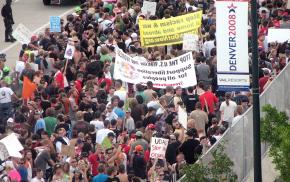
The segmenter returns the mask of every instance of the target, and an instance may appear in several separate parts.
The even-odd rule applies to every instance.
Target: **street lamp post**
[[[251,0],[251,21],[252,37],[251,41],[252,45],[252,82],[253,104],[253,149],[254,165],[254,182],[262,182],[261,160],[261,151],[260,130],[260,112],[259,93],[259,81],[258,83],[259,75],[259,71],[258,50],[258,46],[257,42],[258,36],[257,29],[258,25],[257,16],[257,0]]]

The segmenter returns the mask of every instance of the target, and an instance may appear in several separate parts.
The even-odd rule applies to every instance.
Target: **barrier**
[[[253,110],[251,106],[243,115],[241,119],[235,124],[227,130],[219,141],[214,145],[202,156],[202,163],[206,165],[212,160],[212,151],[216,149],[217,146],[223,143],[226,153],[234,163],[234,170],[238,176],[238,181],[243,181],[247,176],[253,167]],[[290,113],[290,96],[289,92],[290,88],[290,84],[289,80],[290,76],[290,63],[280,73],[270,84],[264,91],[260,96],[260,110],[262,110],[262,107],[267,104],[270,104],[275,107],[280,111],[284,111],[289,117]],[[267,145],[263,143],[261,147],[261,151],[262,159],[267,149]],[[261,112],[261,118],[265,114]],[[177,181],[182,181],[183,176],[182,178]]]

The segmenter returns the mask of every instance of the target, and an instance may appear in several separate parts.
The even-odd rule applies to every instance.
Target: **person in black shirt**
[[[156,109],[152,107],[149,107],[147,115],[145,116],[143,124],[144,128],[145,128],[150,124],[154,124],[156,123],[156,119],[155,112],[156,114]]]
[[[198,100],[197,95],[196,93],[193,93],[194,89],[193,87],[188,87],[187,90],[187,94],[184,98],[184,102],[186,109],[187,113],[189,113],[193,111],[194,109],[195,111],[195,105]]]
[[[186,162],[189,164],[194,164],[197,160],[197,155],[201,154],[199,153],[197,153],[196,148],[199,146],[200,142],[194,138],[198,137],[197,136],[197,132],[196,129],[192,128],[193,129],[189,129],[186,134],[188,135],[187,139],[182,145],[180,148],[180,152],[182,152],[184,154]]]
[[[134,175],[138,177],[139,177],[144,180],[145,178],[146,180],[146,162],[144,158],[143,151],[143,147],[141,145],[137,145],[135,148],[134,153],[131,157],[132,158],[131,162],[132,160],[132,164],[131,166],[133,167]]]
[[[12,30],[13,32],[12,26],[14,23],[12,12],[12,10],[11,6],[12,0],[6,0],[6,4],[3,7],[1,11],[1,14],[4,20],[5,30],[5,42],[14,42],[15,40],[12,35]]]
[[[182,144],[177,140],[175,135],[170,135],[170,137],[169,144],[168,144],[165,156],[167,162],[171,165],[176,162],[176,157],[178,153],[178,147]]]

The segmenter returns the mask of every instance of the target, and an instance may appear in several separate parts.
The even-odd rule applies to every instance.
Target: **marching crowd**
[[[156,15],[151,15],[141,11],[143,0],[131,1],[106,2],[99,0],[89,0],[61,21],[61,33],[51,33],[49,29],[31,37],[31,43],[22,46],[15,69],[5,66],[6,54],[0,54],[1,85],[0,92],[0,137],[3,138],[13,131],[23,146],[21,159],[11,157],[2,162],[1,180],[21,182],[31,181],[36,182],[48,181],[59,182],[115,182],[175,181],[183,175],[182,168],[187,164],[192,164],[216,142],[228,128],[235,124],[251,104],[251,91],[222,93],[217,87],[215,6],[213,1],[178,0],[157,0]],[[168,86],[163,89],[156,89],[150,80],[145,86],[140,84],[134,85],[114,78],[115,51],[117,47],[136,59],[149,61],[166,60],[185,54],[180,45],[145,48],[141,46],[138,19],[164,19],[193,12],[203,10],[202,25],[200,29],[200,51],[193,51],[198,85],[186,88]],[[289,61],[290,49],[289,43],[267,43],[266,36],[269,28],[290,28],[290,11],[286,7],[286,1],[260,0],[259,5],[259,38],[260,92],[262,92],[276,74],[280,72]],[[167,138],[169,141],[164,159],[150,159],[150,143],[152,137]],[[28,80],[36,86],[33,96],[28,99],[21,99],[23,83]],[[64,52],[68,41],[76,45],[72,60],[64,59]],[[178,119],[179,106],[188,112],[187,127],[182,126]],[[248,60],[251,68],[251,52]],[[251,32],[249,28],[249,41],[251,38]]]

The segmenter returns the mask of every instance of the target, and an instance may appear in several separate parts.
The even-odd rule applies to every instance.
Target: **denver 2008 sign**
[[[248,54],[248,1],[242,0],[229,1],[225,0],[216,0],[217,22],[217,30],[216,34],[217,40],[217,62],[218,82],[219,90],[225,90],[229,91],[238,90],[247,90],[249,87],[249,77]]]

